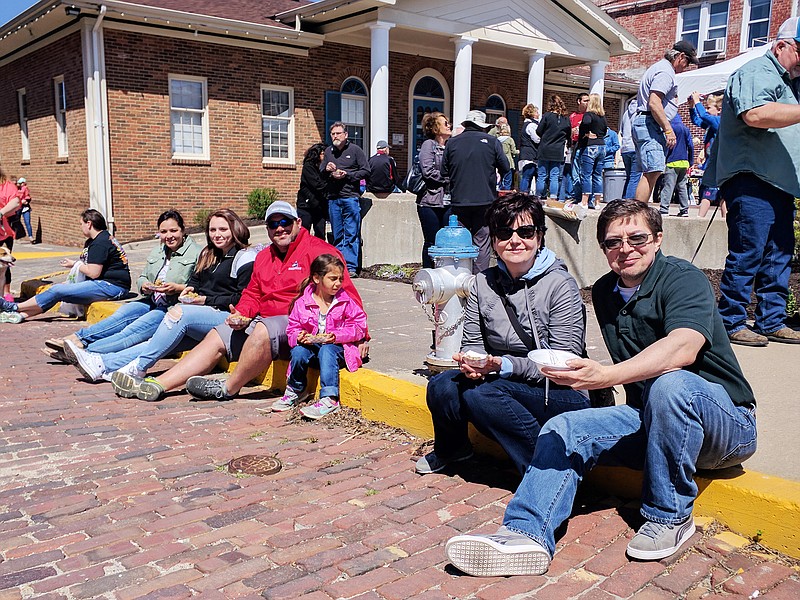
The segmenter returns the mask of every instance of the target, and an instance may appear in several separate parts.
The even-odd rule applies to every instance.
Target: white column
[[[461,124],[470,108],[471,96],[472,45],[478,39],[466,36],[455,38],[456,51],[455,58],[452,124],[454,124],[454,128]]]
[[[607,61],[598,61],[590,65],[590,93],[595,93],[603,97],[604,93],[604,73],[605,67],[610,63]]]
[[[545,111],[543,104],[543,91],[545,72],[545,59],[550,53],[546,51],[537,50],[528,52],[529,59],[528,64],[527,103],[538,106],[542,115]]]
[[[388,122],[389,96],[389,30],[396,25],[392,23],[378,21],[370,25],[371,35],[371,74],[370,97],[370,146],[364,150],[368,157],[373,154],[378,141],[383,140],[389,141],[389,126]]]

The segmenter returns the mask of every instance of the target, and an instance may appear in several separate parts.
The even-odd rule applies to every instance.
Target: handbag
[[[419,160],[418,154],[414,159],[411,167],[399,187],[405,192],[416,194],[420,194],[426,187]]]
[[[81,318],[85,317],[86,309],[85,305],[69,303],[62,301],[58,312],[66,316]],[[78,269],[85,263],[79,260],[75,262],[68,275],[65,283],[70,284],[78,283],[86,280],[86,276]]]

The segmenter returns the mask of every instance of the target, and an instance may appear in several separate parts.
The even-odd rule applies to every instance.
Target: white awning
[[[772,45],[766,44],[727,60],[710,66],[684,72],[675,76],[678,87],[678,102],[683,103],[695,90],[701,94],[707,94],[724,90],[730,75],[744,64],[764,54]]]

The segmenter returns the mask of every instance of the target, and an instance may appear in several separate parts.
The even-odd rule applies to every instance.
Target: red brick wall
[[[32,196],[32,216],[35,227],[41,221],[43,240],[56,243],[82,244],[85,239],[80,233],[79,215],[89,204],[84,95],[80,33],[76,32],[36,52],[20,58],[2,68],[0,92],[0,152],[3,168],[9,176],[26,177]],[[67,99],[67,116],[68,160],[59,159],[56,128],[53,77],[64,76]],[[30,161],[22,162],[22,150],[18,118],[17,89],[26,87],[27,95]]]

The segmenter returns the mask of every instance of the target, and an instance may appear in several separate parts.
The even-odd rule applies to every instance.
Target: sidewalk
[[[309,423],[257,410],[272,402],[262,390],[250,389],[239,399],[226,403],[193,403],[182,393],[156,404],[116,398],[107,383],[87,385],[72,367],[48,362],[38,349],[46,338],[74,331],[74,323],[38,318],[19,326],[3,325],[4,349],[11,350],[2,367],[4,386],[0,393],[0,504],[0,596],[0,600],[28,598],[249,598],[355,598],[498,599],[522,597],[663,600],[721,595],[789,600],[800,597],[800,579],[788,560],[761,551],[739,535],[711,530],[694,535],[683,551],[668,560],[650,563],[628,562],[624,546],[640,522],[635,506],[611,497],[585,495],[579,499],[549,572],[539,577],[475,578],[459,574],[444,561],[443,544],[452,534],[496,529],[516,480],[490,462],[473,462],[457,474],[414,475],[412,462],[416,441],[394,432],[372,437],[335,424]],[[247,454],[276,455],[284,464],[279,474],[263,477],[230,475],[223,466],[229,459]]]

